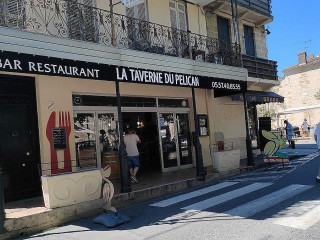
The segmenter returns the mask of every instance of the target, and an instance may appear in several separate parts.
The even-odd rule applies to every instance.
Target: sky
[[[278,76],[283,76],[282,69],[298,64],[298,58],[297,54],[300,52],[306,51],[305,47],[307,47],[307,54],[309,55],[313,54],[315,56],[320,55],[320,0],[272,0],[272,14],[274,18],[273,22],[266,25],[271,33],[267,37],[268,59],[273,60],[278,62]]]

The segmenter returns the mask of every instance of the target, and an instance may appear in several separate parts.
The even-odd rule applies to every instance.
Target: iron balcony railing
[[[253,57],[255,56],[242,55],[243,67],[247,69],[248,71],[248,75],[249,77],[260,78],[270,80],[278,80],[277,71],[277,62],[275,61]]]
[[[69,39],[73,39],[101,44],[108,46],[131,49],[159,54],[185,58],[214,63],[241,67],[241,51],[239,45],[177,29],[133,18],[118,14],[113,14],[108,11],[86,5],[80,4],[75,0],[0,0],[0,26],[19,29]]]

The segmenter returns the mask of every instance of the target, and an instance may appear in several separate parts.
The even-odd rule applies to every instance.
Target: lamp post
[[[121,191],[122,193],[131,192],[131,184],[129,178],[127,160],[127,155],[124,141],[123,132],[123,121],[121,107],[119,84],[118,80],[115,81],[116,87],[117,107],[118,114],[119,132],[120,137],[119,156],[120,163],[121,181]]]
[[[4,231],[5,212],[4,211],[4,204],[3,187],[3,176],[2,178],[3,173],[3,169],[1,165],[0,166],[0,233],[3,233]]]
[[[247,165],[249,166],[253,166],[254,168],[254,159],[252,151],[252,144],[250,135],[249,130],[248,116],[247,109],[247,97],[245,91],[243,91],[243,98],[244,106],[245,118],[246,136],[246,141],[247,159]]]
[[[195,142],[196,161],[197,174],[195,175],[197,176],[199,180],[205,180],[205,178],[206,172],[204,167],[203,164],[202,149],[199,138],[199,125],[197,115],[196,105],[195,94],[194,88],[192,86],[192,91],[193,107],[194,111],[193,112],[194,114],[195,130],[194,138]]]

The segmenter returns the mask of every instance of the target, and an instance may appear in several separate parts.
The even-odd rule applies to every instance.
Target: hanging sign
[[[126,7],[129,8],[133,7],[137,5],[145,2],[145,0],[121,0],[122,4]]]
[[[240,93],[247,90],[247,86],[245,81],[241,81],[218,78],[213,76],[210,77],[180,73],[162,71],[147,69],[143,69],[89,62],[41,56],[4,51],[0,53],[0,71],[22,73],[56,76],[76,78],[109,81],[115,81],[131,83],[151,84],[156,85],[170,86],[187,87],[207,89],[213,89],[219,92],[229,92],[233,94]]]

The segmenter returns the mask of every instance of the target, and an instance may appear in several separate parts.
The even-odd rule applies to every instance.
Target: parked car
[[[300,128],[296,126],[293,126],[293,137],[301,137],[300,130]]]

